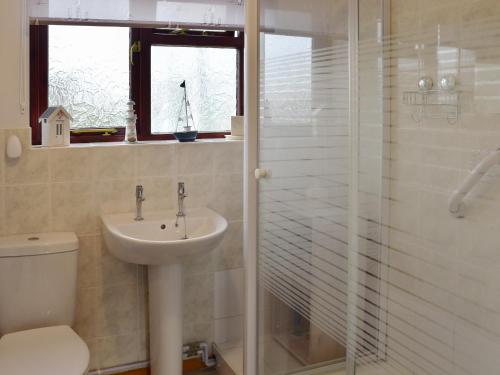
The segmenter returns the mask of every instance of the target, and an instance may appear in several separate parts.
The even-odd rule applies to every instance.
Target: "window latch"
[[[139,41],[134,41],[130,47],[129,56],[130,61],[130,65],[134,66],[133,59],[133,54],[135,53],[139,53],[141,50],[141,42]]]

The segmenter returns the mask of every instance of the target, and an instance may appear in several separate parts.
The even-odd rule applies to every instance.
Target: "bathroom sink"
[[[166,265],[179,262],[187,256],[209,252],[215,248],[221,241],[228,226],[227,220],[213,210],[206,208],[187,210],[185,219],[180,217],[176,228],[176,211],[161,211],[144,214],[144,220],[135,221],[133,213],[102,215],[104,239],[109,250],[114,256],[125,262],[147,265]]]
[[[150,341],[150,362],[152,375],[182,375],[183,357],[182,349],[183,343],[183,258],[210,252],[220,243],[228,227],[227,220],[213,210],[206,208],[186,210],[186,217],[180,217],[176,226],[177,210],[163,211],[142,214],[139,208],[136,213],[102,215],[104,240],[110,252],[120,260],[130,263],[148,265],[148,282]],[[138,208],[144,199],[142,186],[138,186],[137,193]],[[185,197],[184,186],[180,184],[180,204]],[[179,205],[179,211],[184,212],[183,206]],[[136,222],[135,217],[142,218]]]

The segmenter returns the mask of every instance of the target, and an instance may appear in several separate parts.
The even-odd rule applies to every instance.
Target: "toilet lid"
[[[33,375],[52,375],[56,374],[75,375],[82,375],[87,371],[89,360],[89,354],[88,347],[78,335],[69,326],[56,326],[17,332],[5,335],[0,340],[0,374]]]

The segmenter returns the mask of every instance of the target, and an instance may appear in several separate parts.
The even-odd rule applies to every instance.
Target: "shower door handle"
[[[259,180],[263,178],[269,178],[271,175],[271,171],[269,170],[257,168],[254,172],[255,176],[256,179]]]

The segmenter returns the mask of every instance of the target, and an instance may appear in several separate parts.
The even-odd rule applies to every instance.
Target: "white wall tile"
[[[216,319],[230,317],[243,314],[244,302],[244,275],[243,268],[215,272],[214,277],[214,318]]]
[[[244,323],[243,316],[236,316],[232,317],[217,319],[214,322],[214,343],[219,344],[230,342],[237,342],[243,340],[243,331]]]
[[[10,186],[6,187],[4,196],[5,202],[4,220],[6,233],[11,234],[41,232],[46,232],[50,231],[51,226],[49,186],[46,184],[37,184],[35,185],[28,185]]]
[[[188,197],[185,204],[189,208],[209,205],[212,199],[214,173],[227,174],[227,168],[223,172],[224,157],[219,158],[215,168],[215,155],[225,155],[234,159],[241,158],[242,142],[200,142],[184,147],[172,142],[137,145],[80,145],[67,148],[29,149],[29,131],[22,129],[17,131],[22,138],[25,153],[20,161],[13,163],[0,158],[0,234],[43,232],[54,230],[76,231],[80,241],[77,308],[75,328],[88,344],[91,351],[91,369],[102,368],[148,358],[147,273],[145,268],[119,261],[108,252],[102,240],[100,214],[105,213],[133,212],[135,208],[135,185],[143,184],[145,192],[144,212],[175,208],[177,181],[186,182]],[[223,269],[241,266],[242,239],[241,215],[236,222],[232,222],[227,238],[218,250],[197,259],[186,260],[186,289],[184,330],[186,341],[214,340],[214,268]],[[234,163],[230,173],[240,173]],[[0,141],[7,131],[0,130]],[[181,174],[176,173],[179,166],[183,169]],[[180,153],[184,160],[177,161]]]

